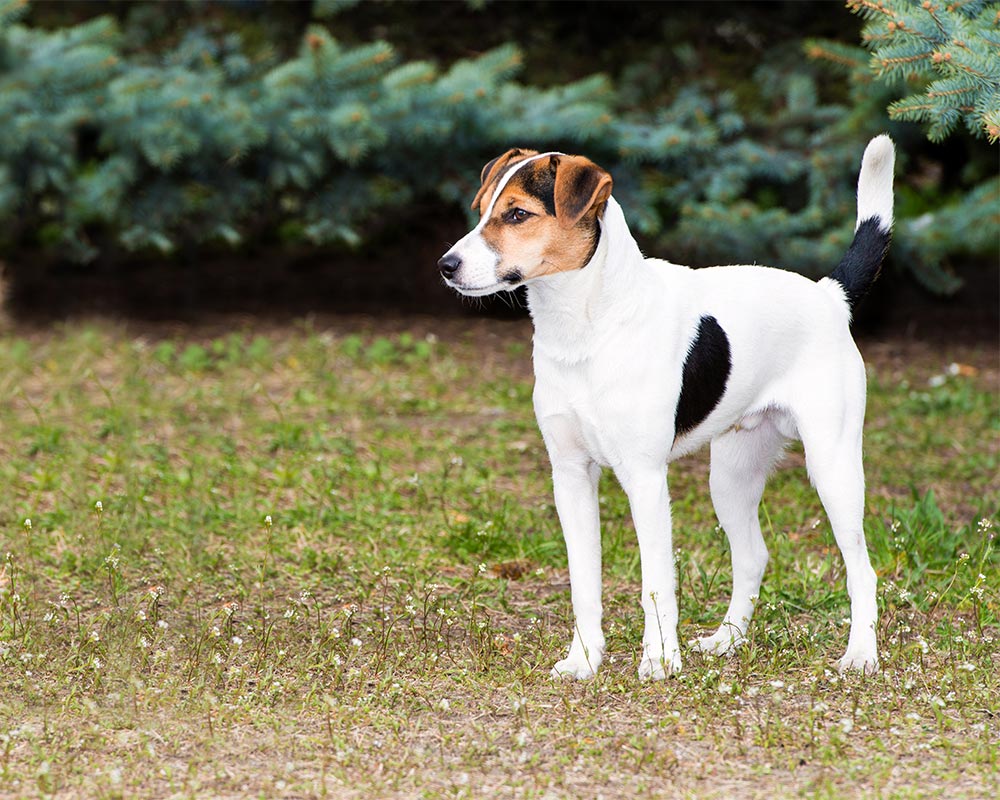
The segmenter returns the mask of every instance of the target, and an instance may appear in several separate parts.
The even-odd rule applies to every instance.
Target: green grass
[[[683,675],[654,685],[636,678],[641,628],[638,555],[624,494],[609,477],[602,484],[608,657],[596,681],[553,684],[547,673],[568,644],[571,623],[564,549],[552,504],[546,457],[531,413],[530,330],[525,324],[408,319],[381,326],[348,318],[326,331],[303,325],[235,333],[72,324],[50,331],[13,331],[0,344],[0,538],[0,796],[121,797],[482,797],[769,796],[994,797],[1000,789],[1000,598],[995,541],[1000,505],[996,352],[987,349],[867,342],[870,382],[867,437],[868,539],[880,581],[882,670],[874,677],[837,676],[834,664],[846,645],[848,608],[842,562],[796,449],[768,488],[762,517],[772,557],[748,644],[730,659],[714,659],[686,651]],[[671,466],[683,641],[716,626],[729,599],[729,555],[708,501],[706,456]],[[982,371],[932,380],[954,360]]]

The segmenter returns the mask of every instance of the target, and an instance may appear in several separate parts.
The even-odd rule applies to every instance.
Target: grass
[[[762,514],[772,558],[748,644],[733,658],[715,659],[686,651],[684,674],[658,685],[636,678],[641,625],[638,554],[624,496],[610,478],[602,484],[608,657],[597,680],[554,684],[547,674],[570,640],[569,588],[545,456],[530,408],[530,329],[523,323],[342,319],[323,330],[309,324],[253,331],[142,329],[76,322],[49,331],[14,330],[0,343],[0,534],[6,561],[0,568],[0,795],[78,797],[756,797],[995,797],[1000,789],[1000,599],[995,536],[1000,506],[996,351],[986,347],[936,348],[904,342],[863,342],[870,369],[867,535],[880,582],[882,670],[874,677],[838,676],[833,664],[846,645],[848,608],[842,565],[797,449],[769,485]],[[671,467],[683,641],[716,626],[729,599],[729,556],[709,503],[705,455]]]

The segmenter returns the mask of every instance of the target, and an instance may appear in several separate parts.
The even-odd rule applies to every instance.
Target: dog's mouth
[[[485,286],[469,286],[444,277],[445,284],[464,296],[485,296],[504,291],[513,291],[523,284],[524,279],[520,270],[516,269],[507,272],[495,283]]]
[[[483,287],[475,287],[465,286],[445,279],[446,285],[465,296],[485,296],[504,291],[512,291],[517,286],[504,283],[496,283],[492,285]]]

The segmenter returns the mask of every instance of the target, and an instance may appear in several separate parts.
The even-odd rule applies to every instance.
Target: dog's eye
[[[521,208],[513,208],[506,213],[505,216],[506,221],[510,223],[519,223],[534,215],[532,213]]]

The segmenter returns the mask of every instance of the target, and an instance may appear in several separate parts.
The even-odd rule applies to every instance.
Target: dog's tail
[[[839,264],[826,280],[836,282],[842,290],[852,315],[856,307],[878,277],[890,243],[893,220],[893,194],[894,144],[887,135],[881,135],[871,140],[864,153],[858,181],[857,200],[857,219],[854,239]]]

